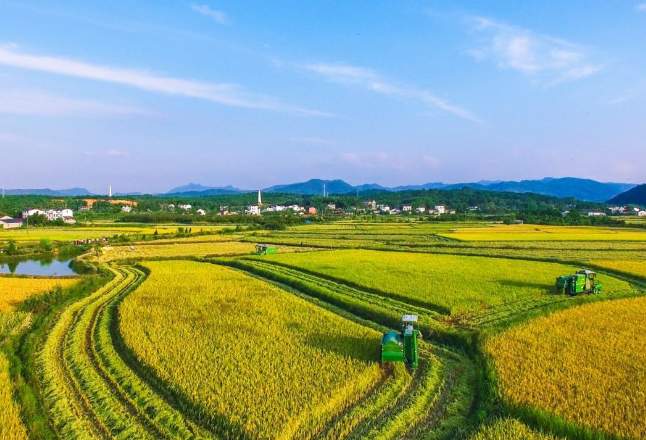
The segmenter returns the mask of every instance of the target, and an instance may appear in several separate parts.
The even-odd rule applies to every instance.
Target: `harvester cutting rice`
[[[589,270],[583,269],[576,272],[576,274],[572,275],[558,277],[556,281],[556,292],[560,294],[576,295],[579,294],[600,293],[602,285],[601,283],[595,283],[596,273]]]
[[[419,330],[414,328],[414,324],[419,318],[415,315],[404,315],[402,319],[402,331],[398,332],[394,330],[388,332],[383,335],[381,340],[382,350],[382,362],[405,362],[410,368],[415,369],[418,367],[418,338],[422,338]]]

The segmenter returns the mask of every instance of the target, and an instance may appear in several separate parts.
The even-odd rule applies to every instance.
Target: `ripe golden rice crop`
[[[356,285],[388,294],[404,301],[411,301],[429,307],[440,307],[454,314],[521,299],[552,293],[556,277],[573,273],[578,269],[560,264],[494,258],[414,253],[344,250],[267,256],[262,259],[299,268],[350,282]],[[610,277],[598,276],[604,284],[604,291],[631,290],[627,283]]]
[[[229,268],[203,263],[174,261],[145,263],[151,271],[149,278],[120,305],[120,330],[126,344],[143,364],[149,367],[176,392],[206,413],[211,425],[225,438],[236,438],[242,435],[260,439],[306,439],[375,385],[383,373],[377,362],[379,333],[349,321],[273,286]]]
[[[492,225],[487,227],[475,228],[460,228],[450,232],[440,232],[440,235],[459,240],[474,241],[646,241],[646,230],[621,228],[578,226],[554,226],[532,225]]]
[[[212,243],[182,243],[155,245],[111,246],[105,247],[102,252],[101,261],[110,261],[122,259],[147,258],[165,258],[194,256],[197,257],[252,254],[255,250],[255,246],[253,243],[231,242],[214,242]]]
[[[16,404],[12,395],[13,385],[9,373],[9,365],[7,360],[4,355],[0,352],[0,439],[7,440],[27,440],[28,438],[26,431],[21,421],[19,408]],[[0,320],[3,318],[0,314]]]
[[[635,298],[592,304],[571,309],[521,325],[489,339],[485,344],[485,350],[492,359],[498,378],[501,398],[513,407],[539,408],[567,420],[594,429],[629,438],[646,438],[646,395],[643,388],[646,383],[646,298]]]
[[[23,301],[27,298],[32,295],[43,293],[52,289],[56,286],[67,287],[79,281],[76,279],[42,279],[22,278],[0,277],[0,312],[7,312],[12,310]]]
[[[501,419],[490,425],[482,428],[469,439],[472,440],[557,440],[557,438],[552,436],[539,433],[532,430],[517,420],[513,419]]]
[[[646,278],[646,260],[595,260],[590,263],[600,267],[623,272],[641,277]],[[646,252],[641,252],[641,257],[644,258]]]

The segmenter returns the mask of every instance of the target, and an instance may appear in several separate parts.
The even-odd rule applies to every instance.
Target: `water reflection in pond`
[[[14,260],[4,261],[0,261],[0,274],[28,275],[39,276],[65,276],[76,275],[76,273],[70,266],[71,259],[62,260],[51,258],[45,258],[41,259]]]

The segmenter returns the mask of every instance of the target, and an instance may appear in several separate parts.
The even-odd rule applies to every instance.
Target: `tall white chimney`
[[[112,187],[110,184],[109,189],[109,196],[111,199],[112,195]]]
[[[262,205],[261,195],[261,191],[259,189],[258,194],[258,205]]]

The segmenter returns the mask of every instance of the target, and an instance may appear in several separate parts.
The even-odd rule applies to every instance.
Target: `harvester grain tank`
[[[560,294],[567,294],[571,295],[595,293],[601,293],[602,283],[595,283],[596,277],[596,273],[590,270],[583,269],[578,271],[573,275],[561,276],[556,279],[556,292]]]
[[[277,252],[277,248],[273,246],[269,246],[264,244],[257,244],[256,247],[256,255],[267,255],[276,254]]]
[[[417,315],[404,315],[402,319],[402,328],[401,332],[393,330],[388,332],[383,335],[381,340],[382,350],[382,362],[405,362],[410,368],[415,369],[418,367],[418,338],[422,338],[419,330],[414,328],[414,324],[418,321]]]

